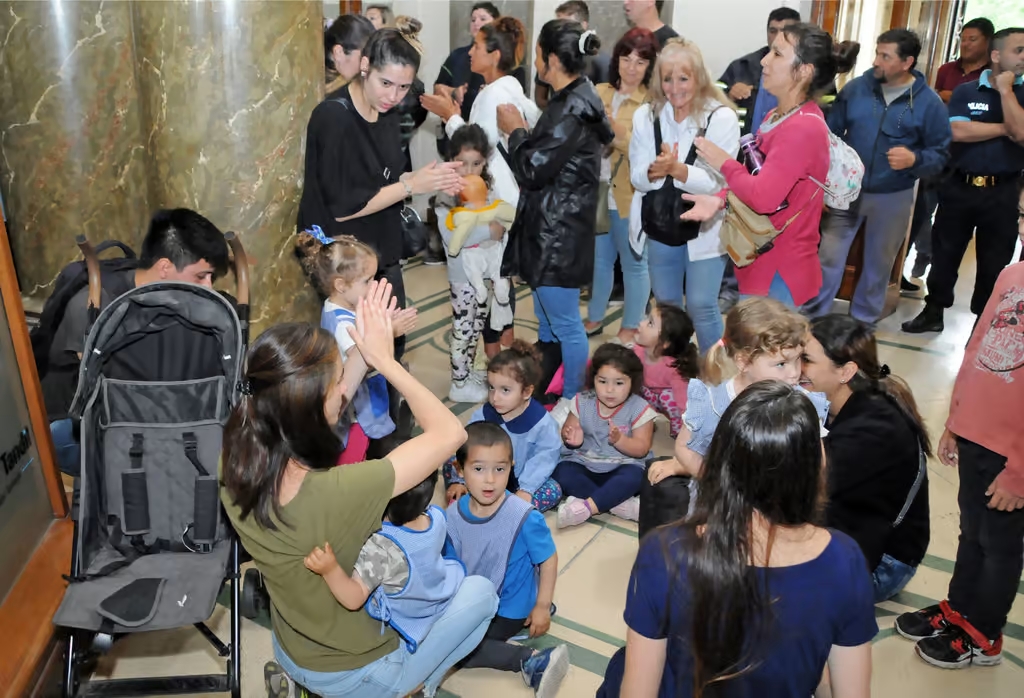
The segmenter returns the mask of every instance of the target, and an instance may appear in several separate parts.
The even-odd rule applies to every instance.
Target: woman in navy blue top
[[[627,592],[625,619],[628,626],[627,645],[612,658],[597,698],[674,698],[686,696],[761,696],[805,698],[830,687],[834,698],[866,698],[870,695],[871,640],[877,632],[871,579],[859,546],[845,534],[816,526],[821,506],[823,454],[818,417],[808,397],[780,382],[767,380],[748,387],[726,410],[707,453],[695,515],[685,522],[658,528],[642,541]]]

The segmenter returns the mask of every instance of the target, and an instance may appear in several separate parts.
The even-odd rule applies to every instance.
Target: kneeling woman
[[[826,524],[850,535],[860,545],[873,576],[876,603],[892,597],[910,581],[927,549],[930,537],[929,504],[926,459],[931,453],[930,440],[908,385],[879,363],[875,338],[868,326],[849,316],[830,315],[814,320],[805,348],[803,383],[808,390],[825,393],[830,402],[829,434],[825,440],[829,458]]]
[[[349,611],[336,601],[324,579],[304,567],[305,555],[328,542],[343,570],[351,570],[365,541],[381,527],[382,515],[391,498],[419,484],[465,441],[466,434],[459,420],[395,361],[389,308],[390,285],[373,283],[359,306],[353,340],[368,365],[378,370],[405,398],[424,433],[393,450],[386,459],[335,467],[342,447],[333,429],[344,407],[342,367],[337,343],[328,331],[304,323],[280,324],[260,335],[249,352],[242,399],[230,417],[224,436],[222,501],[235,530],[262,573],[270,593],[274,653],[279,664],[296,681],[323,697],[400,698],[422,686],[426,696],[433,696],[447,671],[479,644],[498,605],[493,583],[481,577],[467,577],[413,655],[390,628],[384,629],[364,611]]]

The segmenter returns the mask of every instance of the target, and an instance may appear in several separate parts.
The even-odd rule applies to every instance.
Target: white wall
[[[732,61],[765,45],[768,14],[774,9],[784,6],[803,12],[809,12],[809,3],[802,3],[797,0],[675,0],[672,20],[662,18],[685,38],[696,42],[701,50],[712,79],[718,79]]]

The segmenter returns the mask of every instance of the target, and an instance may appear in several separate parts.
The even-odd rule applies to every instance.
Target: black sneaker
[[[911,320],[902,324],[902,330],[907,333],[915,334],[933,332],[941,332],[944,330],[943,315],[943,309],[936,306],[926,305],[924,309],[918,316]]]
[[[904,276],[905,277],[901,277],[900,290],[904,293],[916,293],[921,290],[920,286],[912,282]]]
[[[986,666],[993,666],[1001,663],[1002,634],[994,641],[986,643],[988,647],[982,648],[961,626],[951,625],[938,635],[920,640],[916,646],[916,653],[927,663],[944,669],[960,669],[971,665]]]
[[[917,611],[904,613],[898,616],[893,624],[897,633],[905,638],[916,641],[935,636],[942,632],[950,625],[940,605],[936,604]]]
[[[428,266],[437,266],[446,265],[446,257],[443,251],[427,249],[423,254],[423,263]]]

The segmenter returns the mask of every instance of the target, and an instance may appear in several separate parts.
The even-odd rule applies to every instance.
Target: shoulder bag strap
[[[894,528],[899,526],[905,517],[913,503],[923,483],[927,468],[927,460],[923,450],[919,444],[919,467],[917,475],[904,504],[899,514],[892,525]]]
[[[386,166],[375,141],[369,132],[362,117],[349,99],[340,97],[332,100],[340,105],[353,114],[353,119],[356,123],[362,135],[369,144],[377,163],[377,168],[388,184],[392,184],[398,181],[391,178],[392,173],[390,169]]]

